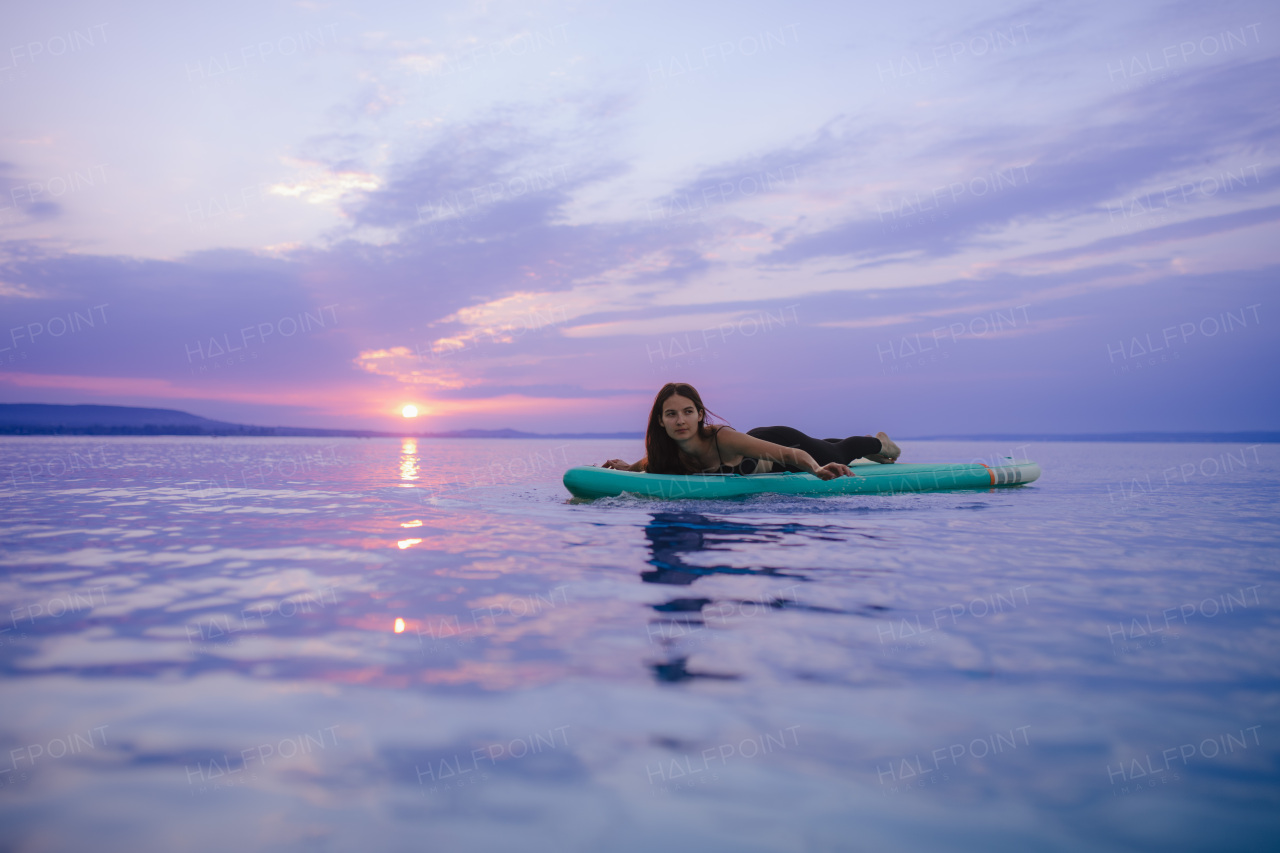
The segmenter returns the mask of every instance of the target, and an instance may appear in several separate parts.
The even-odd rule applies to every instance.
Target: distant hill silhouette
[[[300,428],[294,427],[244,425],[208,419],[179,410],[102,405],[14,404],[0,404],[0,434],[17,435],[199,435],[222,436],[410,437],[449,438],[614,438],[621,439],[644,438],[641,432],[610,433],[540,434],[509,429],[487,430],[471,429],[441,432],[384,431]]]
[[[178,410],[97,405],[10,404],[0,404],[0,427],[7,432],[28,429],[44,432],[50,429],[74,430],[98,428],[107,429],[134,428],[180,428],[184,430],[232,430],[244,428],[235,424],[211,420]]]

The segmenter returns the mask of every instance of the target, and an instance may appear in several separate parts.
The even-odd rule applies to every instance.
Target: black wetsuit
[[[843,439],[815,439],[794,428],[783,426],[771,426],[751,429],[746,434],[760,439],[787,447],[797,448],[806,452],[816,460],[820,466],[835,462],[847,465],[855,459],[882,452],[882,444],[878,438],[866,436],[853,436]],[[718,428],[714,440],[719,462],[718,473],[747,475],[755,472],[759,460],[751,457],[744,457],[737,467],[723,464],[718,445]],[[771,470],[804,473],[804,469],[791,465],[781,466],[775,462]]]

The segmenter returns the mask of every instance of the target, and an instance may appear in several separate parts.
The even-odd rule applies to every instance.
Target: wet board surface
[[[870,462],[849,465],[855,476],[824,481],[809,473],[772,473],[743,476],[732,474],[668,475],[623,471],[592,466],[573,467],[565,472],[562,483],[577,498],[612,497],[626,493],[640,496],[673,499],[733,498],[765,493],[835,495],[933,491],[1012,486],[1034,482],[1040,475],[1040,467],[1033,461],[1008,459],[1005,464],[990,466],[979,463],[878,464]]]

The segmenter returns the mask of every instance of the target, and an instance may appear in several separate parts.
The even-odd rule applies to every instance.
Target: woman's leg
[[[808,453],[821,465],[836,462],[847,464],[855,459],[880,452],[882,448],[881,442],[878,438],[866,436],[853,436],[840,440],[822,440],[813,438],[794,428],[783,426],[773,426],[750,429],[747,434],[779,445],[801,449]],[[794,471],[801,470],[793,466],[787,466],[785,470]]]

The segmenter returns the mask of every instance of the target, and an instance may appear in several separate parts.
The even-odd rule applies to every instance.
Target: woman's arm
[[[827,479],[842,474],[853,477],[852,472],[845,466],[838,463],[831,463],[826,466],[820,466],[810,454],[797,448],[786,447],[739,432],[729,427],[721,427],[717,437],[724,456],[746,455],[751,457],[768,459],[786,465],[792,465],[806,470],[822,479]],[[822,472],[827,472],[831,476],[823,476]]]
[[[612,459],[604,463],[602,467],[607,468],[637,472],[644,472],[647,461],[647,456],[632,465],[620,459]]]

